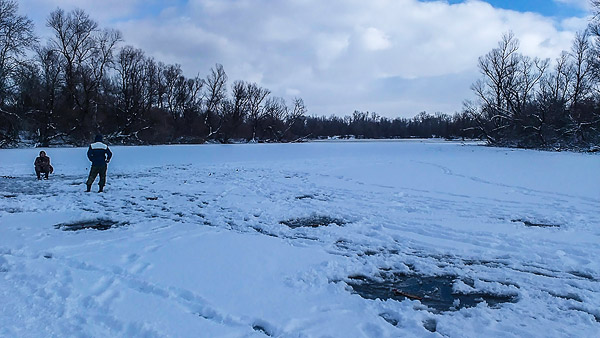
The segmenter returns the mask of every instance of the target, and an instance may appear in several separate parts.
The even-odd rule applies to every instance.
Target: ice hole
[[[126,223],[119,222],[107,219],[93,219],[95,220],[75,221],[77,222],[56,224],[54,227],[57,229],[61,229],[64,231],[77,231],[87,229],[93,229],[102,231],[122,226],[126,224]]]
[[[480,303],[485,301],[489,306],[493,308],[498,306],[502,303],[513,302],[517,301],[517,295],[504,295],[481,292],[465,294],[453,292],[453,284],[459,277],[450,275],[436,276],[423,276],[415,274],[400,274],[396,273],[376,279],[363,276],[351,276],[346,283],[351,286],[354,292],[366,299],[379,299],[384,300],[393,299],[401,301],[407,299],[418,300],[424,305],[436,312],[454,311],[464,308],[473,307]]]
[[[333,224],[341,226],[347,223],[345,221],[337,218],[333,218],[328,216],[318,215],[314,215],[309,217],[299,218],[295,218],[287,220],[281,221],[280,224],[284,224],[291,228],[308,227],[315,227],[328,226]]]

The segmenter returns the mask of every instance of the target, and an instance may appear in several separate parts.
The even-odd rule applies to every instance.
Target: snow
[[[331,141],[296,144],[275,144],[114,147],[105,193],[84,193],[89,164],[83,148],[45,148],[56,171],[48,181],[36,181],[32,163],[41,149],[0,150],[0,337],[97,336],[126,337],[263,337],[267,336],[298,337],[470,337],[493,336],[593,337],[600,332],[600,189],[600,159],[597,155],[490,148],[471,143],[430,141]],[[515,296],[517,300],[490,307],[486,302],[452,311],[436,312],[416,300],[364,299],[348,285],[350,275],[380,278],[382,271],[433,276],[459,276],[451,288],[458,293]],[[64,231],[55,225],[100,220],[117,222],[117,226],[105,231],[94,230]],[[344,221],[343,225],[289,228],[281,221],[323,217]],[[555,227],[527,226],[526,222]]]

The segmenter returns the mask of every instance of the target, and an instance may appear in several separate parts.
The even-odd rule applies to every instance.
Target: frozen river
[[[496,336],[591,337],[600,332],[600,156],[493,148],[472,144],[426,141],[366,141],[283,144],[111,147],[114,156],[109,166],[106,193],[84,193],[89,164],[83,148],[46,149],[56,171],[48,181],[36,181],[32,163],[40,149],[0,150],[0,337],[86,336],[207,337],[375,337],[426,336],[469,337]]]

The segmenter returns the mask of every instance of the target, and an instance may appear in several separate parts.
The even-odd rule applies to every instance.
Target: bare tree
[[[500,141],[499,137],[505,139],[507,135],[517,132],[523,128],[528,128],[527,122],[528,106],[534,99],[536,89],[549,65],[549,60],[533,59],[518,53],[519,43],[512,32],[503,36],[497,47],[479,59],[479,68],[483,78],[477,81],[472,87],[482,104],[482,108],[476,111],[476,114],[483,114],[477,119],[490,121],[491,125],[486,126],[487,130],[485,134],[492,143]]]
[[[0,147],[15,142],[17,135],[17,126],[18,116],[4,108],[14,97],[14,91],[17,85],[15,80],[22,57],[24,57],[27,49],[35,44],[37,40],[33,32],[33,24],[31,20],[26,17],[17,14],[18,6],[16,2],[11,0],[0,0]]]
[[[15,85],[12,79],[20,62],[20,58],[25,56],[26,50],[35,44],[37,40],[33,32],[33,24],[31,20],[24,16],[17,15],[18,6],[16,2],[11,0],[0,0],[0,108],[5,104],[7,99],[11,96],[11,92]]]
[[[294,98],[293,109],[286,115],[285,120],[286,128],[283,133],[284,135],[295,128],[302,128],[307,111],[307,109],[302,98]],[[296,136],[300,136],[304,137],[307,135],[299,135],[299,133],[295,133]]]
[[[184,81],[183,72],[179,64],[174,65],[167,65],[162,72],[163,74],[165,89],[165,93],[164,97],[165,103],[166,108],[172,117],[174,121],[183,116],[183,112],[178,105],[177,98],[179,87],[181,87],[181,82]]]
[[[61,71],[61,65],[57,54],[47,47],[40,47],[36,49],[37,62],[41,73],[41,95],[42,105],[36,113],[34,118],[38,125],[37,130],[38,142],[43,146],[48,146],[52,140],[65,136],[61,133],[59,124],[61,117],[60,112],[56,110],[59,99],[62,82]]]
[[[205,85],[204,94],[205,109],[203,114],[204,123],[208,130],[207,139],[215,136],[220,130],[223,124],[222,114],[220,112],[221,105],[223,104],[227,96],[227,91],[226,84],[228,79],[222,64],[216,64],[215,67],[211,68],[210,72],[204,81]]]
[[[53,31],[54,36],[50,41],[52,49],[60,55],[63,63],[67,102],[74,111],[73,119],[74,125],[73,131],[79,131],[79,137],[86,138],[99,127],[97,119],[98,99],[103,81],[109,68],[113,62],[113,54],[117,44],[121,39],[120,32],[113,30],[99,30],[97,23],[93,20],[82,10],[77,9],[65,14],[63,9],[57,9],[51,13],[47,21],[47,26]]]
[[[571,105],[571,109],[577,108],[578,104],[585,99],[591,94],[592,86],[591,80],[592,70],[590,59],[591,46],[589,40],[589,31],[585,29],[585,31],[577,33],[570,54],[573,60],[574,79],[572,85],[572,91],[570,99]]]
[[[285,119],[289,112],[289,110],[284,99],[280,97],[270,97],[265,100],[263,112],[261,119],[265,136],[269,136],[274,140],[279,142],[283,139],[285,127]]]
[[[222,142],[227,143],[230,139],[235,136],[239,128],[244,122],[248,114],[249,108],[249,97],[246,82],[237,80],[232,85],[231,99],[226,102],[222,110],[222,114],[223,126],[221,130],[222,136]]]
[[[248,103],[249,107],[248,114],[248,119],[251,126],[252,134],[251,139],[254,143],[257,139],[257,133],[259,130],[259,124],[262,117],[263,111],[263,103],[266,98],[271,92],[267,89],[259,86],[255,83],[247,83],[246,90],[248,94]]]
[[[111,137],[115,139],[135,139],[139,141],[139,132],[149,127],[145,122],[144,115],[147,105],[145,101],[146,76],[146,60],[143,51],[130,46],[124,46],[118,54],[116,64],[117,84],[118,84],[116,109],[117,115],[115,118],[117,126],[115,135]]]
[[[544,101],[556,103],[565,107],[571,95],[570,91],[573,85],[574,71],[570,56],[567,52],[563,52],[555,61],[555,65],[553,71],[546,74],[542,79],[540,83],[540,93],[541,97]]]

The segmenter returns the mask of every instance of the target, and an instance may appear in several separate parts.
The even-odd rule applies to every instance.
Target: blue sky
[[[547,0],[483,0],[486,2],[497,8],[513,10],[521,12],[534,12],[545,16],[562,18],[585,15],[586,11],[584,7],[587,0],[567,0],[563,1]],[[465,2],[465,0],[448,0],[448,4],[456,4]],[[422,0],[425,1],[440,1],[438,0]]]
[[[49,13],[58,7],[67,11],[77,8],[83,9],[103,27],[119,29],[123,34],[124,43],[142,49],[147,55],[165,63],[180,64],[186,75],[204,77],[217,62],[223,65],[231,82],[238,80],[254,82],[271,90],[273,94],[290,101],[295,97],[303,98],[312,115],[347,115],[356,110],[373,111],[385,116],[413,116],[422,111],[454,113],[461,110],[465,99],[473,98],[470,85],[478,79],[477,59],[495,47],[504,33],[512,30],[521,43],[521,52],[528,56],[554,59],[570,47],[575,33],[586,28],[589,21],[587,9],[588,0],[470,0],[462,1],[402,0],[103,0],[18,0],[21,12],[33,18],[40,36],[49,36],[45,21]]]

